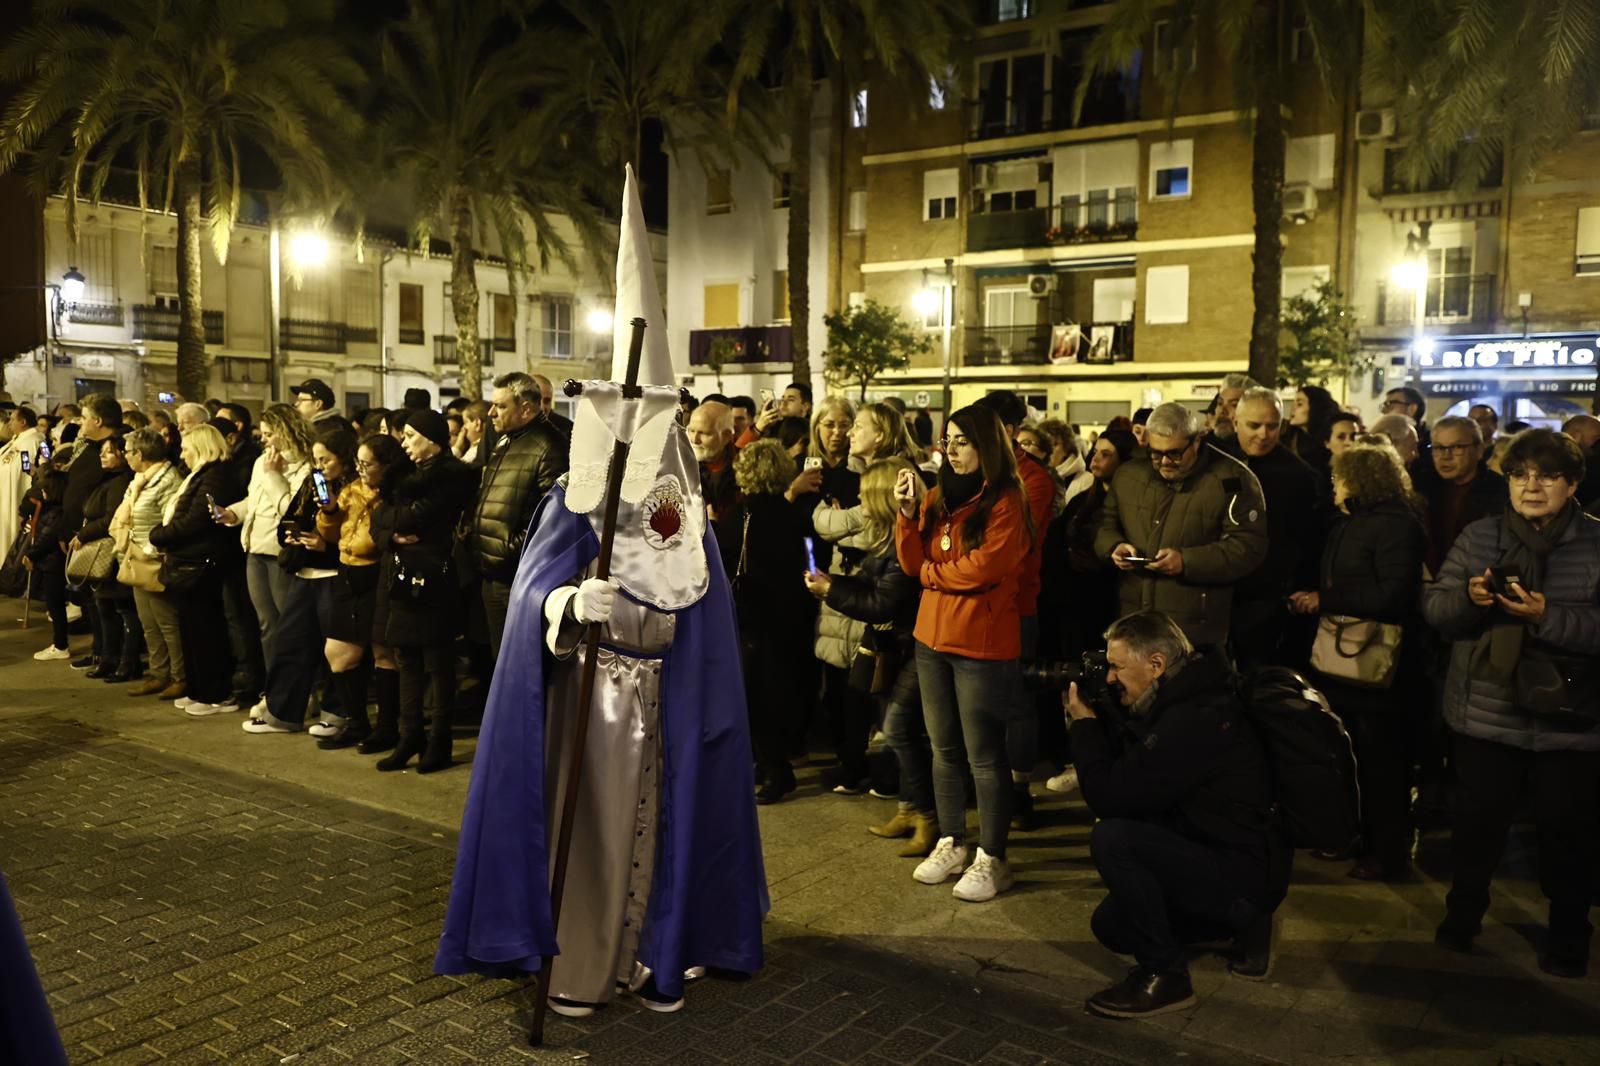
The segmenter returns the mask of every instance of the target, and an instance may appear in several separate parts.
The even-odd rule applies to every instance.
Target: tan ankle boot
[[[917,813],[914,817],[915,826],[913,835],[906,845],[897,852],[898,857],[924,858],[930,854],[938,840],[939,834],[937,822],[931,817]]]
[[[898,838],[908,836],[914,832],[916,825],[914,812],[906,810],[897,810],[896,814],[888,821],[881,825],[867,827],[869,832],[879,837],[888,838]]]

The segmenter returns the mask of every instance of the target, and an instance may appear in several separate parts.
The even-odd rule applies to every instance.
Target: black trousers
[[[1254,922],[1261,911],[1225,878],[1215,852],[1164,827],[1132,819],[1113,818],[1097,822],[1091,835],[1091,855],[1109,892],[1091,917],[1091,930],[1103,946],[1117,954],[1132,955],[1143,968],[1159,972],[1177,972],[1185,969],[1184,945],[1230,939]]]
[[[849,670],[823,663],[823,700],[826,710],[830,734],[840,765],[840,781],[852,785],[870,776],[866,755],[867,744],[876,718],[876,706],[867,694],[851,688],[848,683]]]
[[[1412,835],[1410,799],[1415,729],[1411,716],[1401,706],[1379,709],[1359,709],[1342,713],[1354,743],[1361,800],[1361,817],[1367,852],[1375,857],[1391,872],[1401,869],[1408,860]]]
[[[498,660],[509,608],[511,584],[484,578],[481,582],[480,595],[485,614],[491,653],[494,660]]]
[[[1452,843],[1454,878],[1447,899],[1447,926],[1467,932],[1477,932],[1490,901],[1490,884],[1504,852],[1511,825],[1524,797],[1531,797],[1537,836],[1537,864],[1541,888],[1549,903],[1549,952],[1560,957],[1587,959],[1591,932],[1588,915],[1594,891],[1597,854],[1600,849],[1600,752],[1532,751],[1453,733],[1452,757],[1457,776],[1457,802]]]
[[[185,661],[187,694],[190,699],[204,703],[223,703],[231,697],[232,657],[223,603],[222,576],[213,568],[209,568],[193,586],[181,593],[171,594],[179,614],[180,635]]]
[[[447,732],[450,727],[455,701],[455,662],[453,642],[424,646],[402,646],[396,649],[399,689],[400,733],[407,736],[426,732],[426,722],[431,721],[435,730]],[[432,715],[425,715],[425,691],[431,688]]]
[[[52,647],[65,650],[69,645],[68,623],[66,615],[67,589],[64,572],[58,568],[48,570],[37,568],[33,571],[33,587],[43,600],[52,629]]]
[[[222,592],[230,645],[234,661],[234,671],[231,681],[235,698],[241,707],[247,709],[257,701],[264,691],[266,668],[259,621],[249,593],[244,557],[235,555],[222,562]]]
[[[752,634],[741,641],[742,665],[757,781],[779,788],[793,787],[794,778],[789,759],[789,740],[801,715],[796,673],[792,665],[795,658],[794,646],[770,634]]]

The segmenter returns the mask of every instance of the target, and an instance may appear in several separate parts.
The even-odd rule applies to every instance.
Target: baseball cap
[[[292,391],[295,395],[308,394],[321,401],[325,408],[332,409],[336,404],[336,398],[332,389],[321,379],[311,378],[294,387]]]

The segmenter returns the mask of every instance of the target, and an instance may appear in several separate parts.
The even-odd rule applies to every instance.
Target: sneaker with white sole
[[[939,839],[932,853],[915,868],[913,876],[916,881],[930,885],[940,884],[966,866],[968,852],[965,846],[956,843],[953,837],[947,836]]]
[[[263,695],[255,704],[248,709],[248,715],[251,717],[265,717],[268,709],[266,696]]]
[[[293,733],[301,731],[297,728],[266,717],[250,717],[241,725],[244,731],[255,734]]]
[[[1075,766],[1069,765],[1061,772],[1049,778],[1046,783],[1046,788],[1052,792],[1070,794],[1079,790],[1078,775]]]
[[[51,645],[33,654],[33,659],[37,661],[49,661],[68,660],[72,658],[72,652],[66,648],[57,648]]]
[[[237,704],[231,700],[219,703],[204,703],[187,699],[186,705],[183,709],[186,714],[193,717],[203,717],[212,715],[237,712],[239,708]]]
[[[1012,888],[1014,881],[1008,865],[1004,860],[991,857],[979,846],[974,860],[953,889],[953,894],[956,898],[969,902],[984,902],[992,899],[998,894]]]
[[[345,724],[343,720],[331,721],[323,720],[312,724],[306,731],[313,737],[322,738],[337,737],[345,731]]]
[[[592,1016],[597,1008],[593,1005],[552,996],[547,999],[549,1009],[559,1015],[571,1018],[582,1018]]]
[[[185,710],[190,706],[198,702],[186,696],[179,696],[171,702],[174,709]]]

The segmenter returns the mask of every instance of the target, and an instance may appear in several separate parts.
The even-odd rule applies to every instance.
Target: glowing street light
[[[912,305],[917,314],[925,318],[939,310],[942,304],[942,294],[930,288],[924,288],[913,294]]]
[[[86,277],[73,265],[63,276],[60,286],[60,296],[62,301],[69,305],[78,303],[84,295]]]
[[[597,307],[590,310],[586,317],[586,323],[590,331],[597,334],[606,334],[613,330],[614,320],[612,310],[602,307]]]
[[[1397,262],[1391,270],[1391,279],[1397,286],[1413,290],[1425,287],[1428,279],[1427,263],[1418,257]]]
[[[291,236],[288,249],[288,256],[297,267],[304,268],[309,267],[314,268],[323,266],[329,258],[330,248],[328,240],[320,234],[312,231],[300,231]]]

